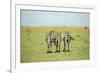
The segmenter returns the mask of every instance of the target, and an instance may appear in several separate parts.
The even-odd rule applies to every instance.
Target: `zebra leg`
[[[67,43],[68,49],[67,51],[70,52],[69,46],[70,44],[70,42]]]
[[[66,43],[64,41],[64,47],[63,52],[67,52],[66,49]]]
[[[60,43],[59,45],[59,53],[60,51]]]
[[[48,44],[48,48],[47,53],[52,53],[51,48],[51,44]]]
[[[58,49],[58,44],[56,44],[56,51],[54,52],[59,52]]]
[[[49,53],[52,53],[52,42],[50,45],[50,49]]]
[[[48,43],[48,48],[47,53],[49,53],[50,49],[50,47]]]

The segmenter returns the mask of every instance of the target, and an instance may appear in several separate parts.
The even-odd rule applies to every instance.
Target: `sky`
[[[20,12],[21,18],[21,22],[20,20],[21,25],[30,26],[89,26],[90,14],[88,13],[78,12],[74,12],[60,11],[46,11],[32,10],[21,10],[21,14]]]

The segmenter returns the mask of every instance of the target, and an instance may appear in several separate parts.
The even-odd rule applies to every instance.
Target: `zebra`
[[[70,52],[70,49],[69,48],[71,40],[75,40],[70,34],[69,32],[65,32],[63,37],[64,47],[63,52]],[[68,49],[66,51],[66,46],[68,46]]]
[[[56,51],[54,52],[60,52],[61,39],[61,32],[59,33],[60,32],[50,31],[51,32],[47,33],[46,38],[46,42],[48,46],[47,54],[48,53],[52,53],[51,49],[53,44],[54,44],[55,47],[56,45]]]
[[[55,32],[55,40],[56,52],[60,52],[60,47],[62,39],[61,32],[57,32],[56,34]]]
[[[47,44],[48,48],[47,53],[52,53],[51,48],[52,47],[51,40],[51,32],[47,33],[46,32],[46,36],[45,40]]]

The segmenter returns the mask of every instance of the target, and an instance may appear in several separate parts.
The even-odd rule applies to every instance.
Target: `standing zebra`
[[[60,52],[61,39],[61,32],[49,31],[51,32],[47,33],[46,38],[46,42],[48,46],[47,54],[48,53],[52,53],[51,48],[52,48],[52,44],[54,44],[55,47],[56,45],[56,52]]]
[[[55,40],[56,52],[60,52],[60,47],[62,39],[61,32],[57,32],[56,34],[55,32]]]
[[[48,48],[47,53],[52,53],[51,49],[52,45],[51,40],[51,32],[50,32],[46,34],[46,36],[45,40],[47,44]]]
[[[64,35],[63,39],[64,45],[63,53],[64,52],[70,52],[70,49],[69,48],[71,40],[76,40],[68,33],[70,32],[65,32]],[[66,46],[68,46],[68,49],[66,51]]]

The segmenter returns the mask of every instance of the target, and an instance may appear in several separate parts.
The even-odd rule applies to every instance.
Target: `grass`
[[[71,60],[69,61],[74,60],[88,60],[89,58],[89,33],[88,29],[87,29],[83,27],[72,27],[58,26],[54,26],[48,27],[50,26],[46,27],[47,26],[39,27],[35,27],[21,26],[21,62],[23,63],[38,62],[53,61],[67,61]],[[47,45],[45,41],[45,36],[48,31],[52,31],[50,30],[56,30],[54,31],[62,32],[62,37],[63,35],[63,33],[66,32],[70,32],[71,34],[75,39],[76,40],[71,41],[71,43],[70,48],[71,52],[62,52],[63,48],[63,41],[61,44],[61,52],[59,53],[45,53],[47,52]],[[56,50],[54,46],[53,45],[52,50],[54,52],[56,51],[54,50]]]

